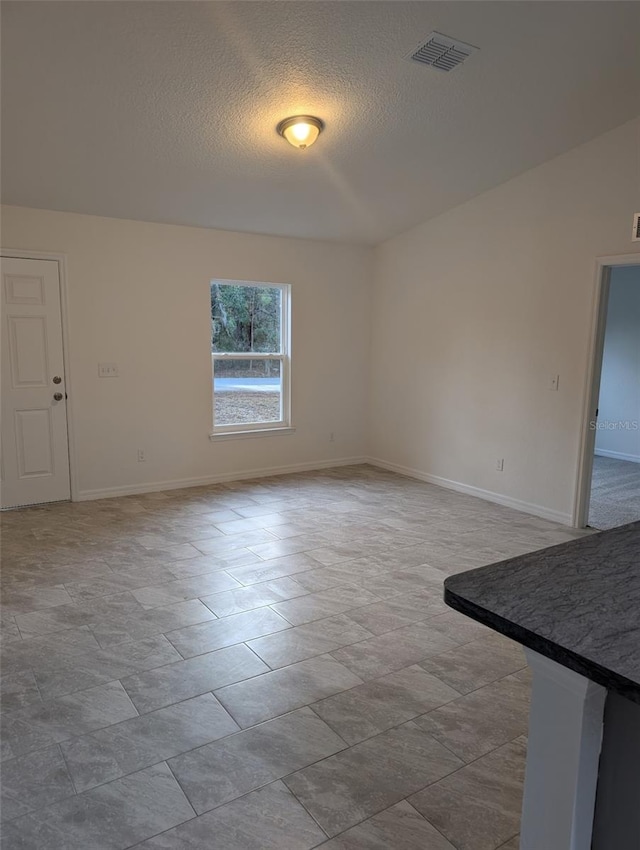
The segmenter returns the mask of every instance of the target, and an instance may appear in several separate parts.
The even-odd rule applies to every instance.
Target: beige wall
[[[515,179],[378,247],[376,256],[372,336],[372,455],[388,464],[484,490],[513,501],[541,507],[551,515],[569,521],[573,503],[587,365],[596,256],[640,252],[640,243],[631,242],[632,214],[640,209],[639,153],[640,121],[634,121]],[[560,373],[560,392],[547,389],[550,376]],[[504,472],[496,471],[496,458],[504,458]]]
[[[369,456],[389,466],[569,521],[573,502],[587,364],[596,256],[640,252],[640,243],[630,242],[631,217],[640,208],[639,121],[635,121],[517,178],[376,248],[375,254],[368,248],[4,207],[1,238],[5,247],[67,253],[74,418],[80,490],[83,495],[206,479]],[[293,403],[295,435],[210,443],[211,410],[208,283],[212,277],[293,283],[294,337]],[[120,378],[98,379],[98,361],[117,361]],[[549,378],[560,373],[560,391],[548,391]],[[147,452],[147,463],[136,463],[139,446]],[[505,460],[504,472],[495,471],[497,457]]]
[[[73,415],[80,496],[96,495],[96,491],[138,489],[157,484],[165,484],[364,456],[368,423],[368,365],[370,322],[371,249],[294,239],[284,239],[10,207],[3,207],[2,247],[67,253]],[[293,435],[211,442],[211,386],[209,282],[211,277],[292,283],[293,333]],[[119,378],[98,378],[98,361],[117,362]],[[137,463],[137,448],[145,448],[147,461]],[[329,442],[329,432],[335,432],[335,442]]]

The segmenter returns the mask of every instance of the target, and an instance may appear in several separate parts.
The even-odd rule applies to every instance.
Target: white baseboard
[[[366,457],[351,457],[301,463],[268,468],[261,468],[239,472],[232,472],[195,478],[179,479],[89,490],[79,490],[75,501],[84,501],[140,494],[208,485],[233,481],[284,475],[299,472],[319,470],[337,467],[365,464],[369,461]]]
[[[595,456],[600,456],[620,460],[636,463],[640,463],[640,455],[628,454],[607,450],[595,448]]]
[[[79,491],[75,501],[85,501],[210,485],[227,482],[274,476],[339,467],[363,464],[367,463],[406,476],[541,517],[562,524],[571,525],[571,515],[548,509],[542,506],[526,502],[486,490],[376,458],[360,456],[309,462],[199,477],[163,481]]]
[[[570,526],[572,522],[571,514],[567,514],[532,503],[525,502],[505,495],[441,477],[389,462],[376,458],[368,457],[367,462],[372,465],[451,490],[479,498],[553,521],[557,523]]]

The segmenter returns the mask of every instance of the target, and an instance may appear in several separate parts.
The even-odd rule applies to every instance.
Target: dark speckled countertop
[[[627,525],[449,577],[445,582],[445,601],[451,607],[532,649],[640,704],[640,521]]]

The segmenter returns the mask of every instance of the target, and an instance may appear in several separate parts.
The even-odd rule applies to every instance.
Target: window
[[[212,368],[213,376],[213,437],[220,435],[269,431],[280,432],[290,429],[290,347],[289,342],[290,286],[269,284],[213,280],[211,285]]]

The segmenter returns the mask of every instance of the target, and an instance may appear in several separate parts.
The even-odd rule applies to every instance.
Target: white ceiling
[[[374,243],[444,211],[513,176],[640,114],[640,2],[335,2],[2,2],[2,199],[6,203],[111,216],[264,233]],[[407,61],[403,58],[434,29],[482,48],[480,52],[448,75]],[[327,129],[312,149],[299,153],[276,134],[275,126],[282,117],[302,112],[321,116]]]

